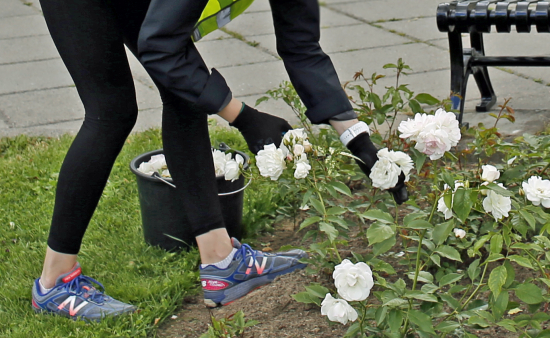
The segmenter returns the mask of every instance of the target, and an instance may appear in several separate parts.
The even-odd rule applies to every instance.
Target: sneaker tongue
[[[236,238],[233,237],[231,238],[233,247],[238,250],[239,249],[240,249],[242,245],[241,244]]]
[[[56,281],[56,285],[61,284],[67,283],[73,280],[78,276],[81,275],[81,268],[79,263],[77,262],[71,271],[68,272],[59,276]]]

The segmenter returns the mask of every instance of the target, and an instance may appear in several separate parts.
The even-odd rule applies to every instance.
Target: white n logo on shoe
[[[70,316],[75,316],[78,312],[81,309],[89,303],[86,301],[84,301],[75,308],[74,307],[76,300],[76,296],[70,296],[58,306],[58,309],[61,310],[68,304],[69,304],[69,312]]]
[[[267,258],[263,257],[261,266],[257,263],[259,262],[251,257],[250,258],[248,266],[247,264],[248,267],[245,273],[246,275],[250,274],[252,266],[255,266],[258,274],[261,275],[263,272],[265,268],[267,262]]]

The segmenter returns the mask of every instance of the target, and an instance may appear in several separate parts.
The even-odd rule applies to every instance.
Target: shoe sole
[[[230,288],[216,292],[215,297],[208,298],[204,298],[204,302],[206,306],[212,308],[225,305],[245,296],[256,289],[273,281],[278,276],[290,273],[296,270],[305,268],[308,264],[299,264],[281,271],[250,279],[250,280],[237,284]],[[211,298],[219,299],[221,296],[221,301],[217,302]],[[215,295],[212,292],[211,295]]]

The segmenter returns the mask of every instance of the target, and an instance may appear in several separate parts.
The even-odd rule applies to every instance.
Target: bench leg
[[[452,109],[459,110],[458,122],[462,125],[462,120],[464,108],[464,103],[468,78],[469,73],[466,72],[462,40],[460,32],[454,31],[448,33],[448,37],[450,53],[451,69],[451,95]]]
[[[490,80],[487,68],[486,66],[477,66],[472,68],[473,75],[481,94],[481,103],[476,106],[476,112],[485,112],[489,111],[492,106],[496,103],[496,96],[491,83]],[[470,37],[472,49],[474,50],[476,54],[483,56],[485,55],[484,49],[483,38],[482,33],[470,33]]]

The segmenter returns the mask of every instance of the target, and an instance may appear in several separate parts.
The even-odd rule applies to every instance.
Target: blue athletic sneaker
[[[200,269],[200,275],[202,286],[204,293],[204,301],[207,306],[214,307],[221,305],[226,305],[244,296],[259,287],[269,283],[276,277],[282,275],[292,272],[296,270],[305,268],[306,264],[300,262],[297,260],[308,256],[303,250],[292,250],[287,252],[273,253],[266,253],[254,250],[249,245],[240,243],[235,239],[233,239],[233,246],[238,250],[229,266],[225,269],[220,269],[213,265],[209,265]]]
[[[39,279],[35,280],[32,290],[32,306],[36,312],[48,312],[64,316],[75,320],[80,319],[95,321],[99,321],[106,316],[114,316],[135,311],[136,307],[123,303],[108,296],[96,289],[93,285],[94,283],[104,289],[102,284],[91,278],[81,274],[81,268],[78,262],[71,271],[58,277],[55,287],[45,294],[42,294],[40,290]]]

